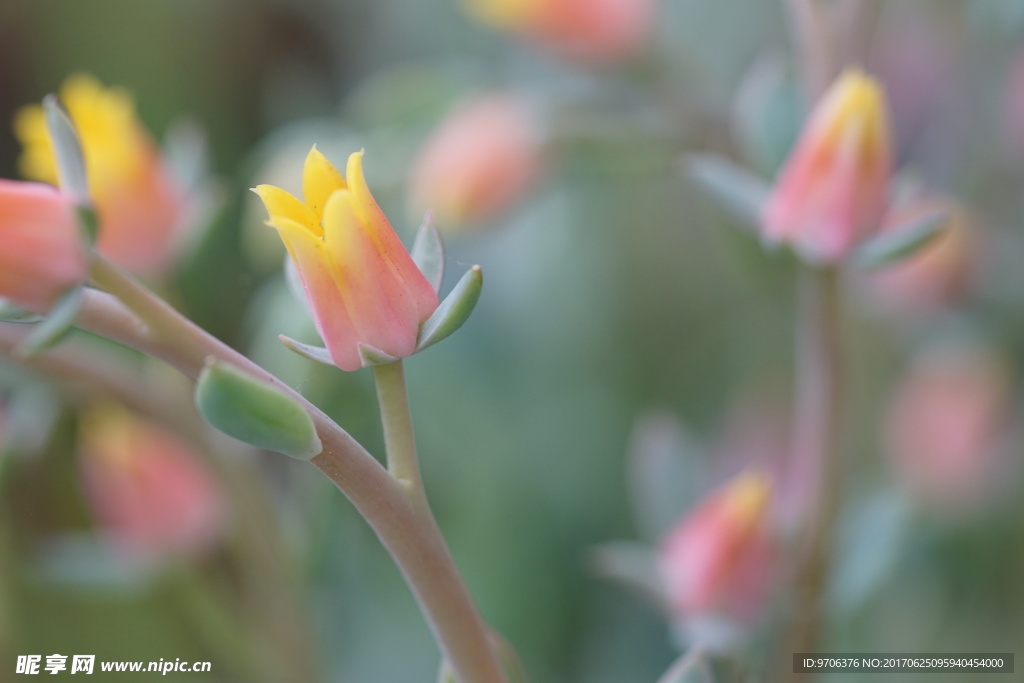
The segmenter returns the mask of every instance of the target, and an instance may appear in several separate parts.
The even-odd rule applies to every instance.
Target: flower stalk
[[[796,351],[797,367],[792,462],[810,495],[805,506],[806,534],[798,551],[794,583],[795,607],[786,652],[813,652],[818,644],[822,626],[821,599],[831,567],[835,525],[841,505],[842,443],[842,290],[841,273],[836,267],[820,268],[805,268],[801,275]]]

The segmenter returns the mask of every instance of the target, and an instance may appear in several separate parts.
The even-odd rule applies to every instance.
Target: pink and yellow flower
[[[860,71],[847,71],[835,83],[816,106],[794,150],[784,166],[762,214],[764,237],[768,243],[787,243],[804,258],[815,264],[833,264],[843,259],[857,245],[880,230],[887,206],[892,166],[889,124],[884,95],[878,83]]]
[[[650,0],[465,0],[469,12],[485,23],[506,30],[542,44],[557,53],[580,60],[594,62],[614,61],[626,57],[640,48],[653,29],[654,3]]]
[[[87,262],[72,199],[51,186],[40,183],[0,180],[0,296],[19,306],[37,313],[44,313],[53,305],[62,292],[84,281],[87,271]]]
[[[771,481],[762,473],[746,472],[705,500],[683,518],[664,538],[658,556],[658,568],[673,614],[682,618],[721,616],[745,621],[755,616],[765,600],[772,554],[769,514],[773,496]]]
[[[413,166],[409,182],[411,202],[418,212],[432,211],[440,228],[455,227],[494,217],[522,196],[540,173],[541,161],[541,135],[536,122],[526,103],[510,94],[493,94],[461,103],[449,113],[427,142]]]
[[[361,151],[350,155],[344,176],[314,147],[307,157],[303,172],[303,201],[276,186],[261,185],[253,190],[263,201],[269,213],[268,224],[277,230],[296,266],[311,307],[316,326],[335,365],[349,372],[362,367],[361,345],[401,359],[414,353],[419,326],[438,308],[438,296],[410,256],[370,192],[363,175]]]
[[[191,448],[160,427],[115,405],[105,405],[87,416],[82,425],[83,436],[80,466],[86,499],[101,529],[119,551],[134,560],[153,560],[181,553],[189,554],[202,552],[212,547],[224,532],[227,508],[222,492],[209,471],[199,460]]]
[[[105,88],[92,76],[76,75],[67,79],[60,91],[60,98],[77,130],[81,142],[89,186],[100,221],[97,249],[116,263],[138,274],[159,275],[168,267],[173,256],[176,228],[180,225],[185,208],[185,197],[167,169],[151,136],[138,121],[133,101],[127,92],[118,88]],[[15,119],[15,131],[25,149],[19,161],[24,177],[56,185],[58,180],[55,154],[42,107],[32,104],[22,109]]]

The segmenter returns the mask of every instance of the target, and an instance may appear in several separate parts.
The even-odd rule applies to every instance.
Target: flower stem
[[[419,496],[423,496],[423,488],[420,474],[402,361],[398,361],[372,367],[377,390],[389,472],[409,491]]]
[[[821,599],[829,574],[835,525],[841,504],[841,467],[842,463],[841,430],[842,395],[841,320],[841,276],[836,268],[808,269],[802,275],[796,355],[797,371],[795,417],[793,433],[793,466],[801,481],[800,490],[810,492],[804,507],[806,535],[799,553],[794,585],[795,610],[785,654],[816,651],[822,626]]]
[[[121,301],[94,291],[88,291],[79,321],[81,327],[168,362],[188,376],[197,378],[209,356],[225,362],[286,393],[310,413],[324,449],[311,462],[345,494],[373,529],[398,566],[416,598],[446,658],[461,683],[502,683],[504,676],[485,627],[455,565],[441,533],[425,502],[410,496],[406,487],[345,431],[299,393],[238,352],[208,334],[116,266],[95,255],[91,271],[91,280]],[[389,404],[391,391],[400,385],[404,403],[404,380],[398,367],[397,380],[387,377]],[[401,423],[404,409],[392,406],[384,420]],[[403,431],[411,444],[411,425]],[[410,425],[407,402],[404,408],[405,421]],[[407,456],[409,445],[398,446]],[[396,428],[392,440],[404,430]]]

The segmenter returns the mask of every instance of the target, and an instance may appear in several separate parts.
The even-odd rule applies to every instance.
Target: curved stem
[[[839,272],[833,267],[819,270],[805,269],[801,285],[799,329],[796,349],[797,367],[797,391],[793,437],[793,467],[802,478],[800,489],[811,492],[805,507],[806,535],[799,553],[795,581],[796,609],[790,632],[788,653],[813,652],[818,643],[822,626],[821,599],[829,573],[835,525],[841,504],[841,471],[842,459],[841,436],[842,363],[841,354],[841,281]]]
[[[462,683],[501,683],[503,675],[484,626],[431,513],[408,496],[405,488],[344,430],[300,394],[255,363],[198,327],[119,269],[97,256],[90,271],[92,281],[121,300],[93,291],[87,293],[79,326],[168,362],[188,376],[197,378],[208,356],[229,363],[284,392],[305,408],[312,418],[324,451],[310,461],[345,494],[372,528],[399,567],[419,603],[444,654]]]

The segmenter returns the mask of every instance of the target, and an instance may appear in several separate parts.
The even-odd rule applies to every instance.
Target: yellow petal
[[[306,203],[316,215],[318,219],[322,219],[325,205],[334,192],[347,187],[345,179],[333,164],[314,146],[307,156],[303,171],[303,194]]]
[[[295,196],[284,190],[275,186],[263,184],[251,190],[260,197],[271,217],[282,217],[306,227],[315,236],[321,236],[322,232],[318,216]]]

